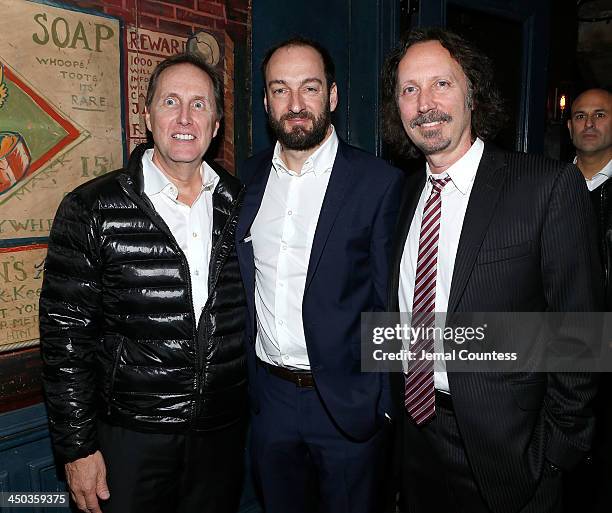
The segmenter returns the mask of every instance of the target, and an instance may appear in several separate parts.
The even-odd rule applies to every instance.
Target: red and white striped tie
[[[441,211],[441,191],[451,178],[436,179],[429,177],[433,188],[425,205],[420,234],[411,323],[413,327],[420,327],[425,331],[435,326],[435,299],[439,235]],[[411,362],[405,381],[405,406],[412,419],[419,425],[423,424],[433,417],[435,410],[434,368],[433,360],[419,359],[422,352],[432,353],[434,348],[433,336],[425,336],[417,339],[410,350],[416,355],[416,360]]]

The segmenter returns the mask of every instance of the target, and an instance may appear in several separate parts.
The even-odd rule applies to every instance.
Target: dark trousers
[[[436,413],[432,421],[424,426],[418,427],[406,413],[403,414],[401,431],[403,434],[402,445],[400,511],[406,513],[495,513],[486,503],[475,480],[463,443],[452,408],[439,403],[437,397],[436,402]],[[516,511],[522,513],[560,513],[562,504],[561,493],[562,474],[558,471],[546,466],[535,494],[526,506],[517,505]],[[511,487],[512,483],[506,485]]]
[[[98,433],[102,455],[105,459],[110,498],[101,508],[106,513],[235,513],[238,509],[243,475],[245,424],[241,423],[217,431],[189,434],[159,434],[138,432],[99,422]]]
[[[612,373],[602,373],[600,377],[599,389],[594,402],[594,411],[596,419],[596,426],[595,435],[592,445],[592,457],[590,461],[581,463],[576,469],[570,472],[565,476],[564,497],[564,512],[569,513],[580,511],[580,513],[609,513],[612,509]]]
[[[315,388],[303,388],[270,374],[266,369],[259,367],[255,378],[260,409],[251,420],[251,452],[254,477],[262,495],[265,513],[376,513],[382,509],[381,491],[384,485],[384,467],[387,445],[387,428],[382,428],[369,440],[362,442],[351,440],[339,431],[324,406]]]

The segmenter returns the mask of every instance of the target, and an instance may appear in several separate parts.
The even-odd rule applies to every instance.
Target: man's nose
[[[597,113],[594,113],[590,114],[584,114],[584,117],[583,121],[584,125],[584,129],[589,129],[596,128],[597,122]]]
[[[295,91],[290,93],[290,99],[289,108],[293,113],[298,113],[304,110],[305,104],[302,96],[299,91]]]
[[[424,89],[418,94],[417,105],[418,110],[421,114],[435,109],[435,102],[434,95],[428,89]]]
[[[190,105],[185,105],[184,103],[181,107],[179,114],[178,123],[182,125],[187,125],[191,124],[192,118],[192,114],[191,110]]]

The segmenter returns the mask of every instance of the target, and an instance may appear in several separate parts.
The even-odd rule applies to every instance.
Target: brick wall
[[[152,30],[156,30],[177,35],[184,35],[200,28],[207,28],[227,32],[233,40],[246,38],[250,33],[250,20],[251,0],[227,0],[223,1],[201,0],[170,0],[166,1],[152,0],[65,0],[61,3],[71,4],[83,8],[90,8],[120,17],[127,23],[134,24]]]
[[[223,1],[201,0],[175,0],[171,1],[147,0],[63,0],[64,3],[100,11],[121,18],[126,24],[149,30],[187,37],[201,29],[209,30],[217,35],[223,35],[217,41],[224,47],[225,61],[224,65],[226,90],[225,99],[225,119],[224,126],[214,158],[230,171],[235,172],[234,129],[234,88],[233,72],[234,60],[233,51],[238,41],[250,49],[251,4],[252,0],[227,0]]]

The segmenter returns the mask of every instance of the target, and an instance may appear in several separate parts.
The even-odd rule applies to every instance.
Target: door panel
[[[545,100],[548,61],[549,31],[548,21],[550,4],[548,0],[535,1],[519,0],[511,2],[500,0],[442,0],[414,2],[410,0],[407,12],[412,12],[408,19],[403,20],[402,27],[433,26],[445,26],[463,35],[483,49],[493,61],[498,85],[507,103],[509,122],[495,141],[506,149],[537,153],[543,152]]]

